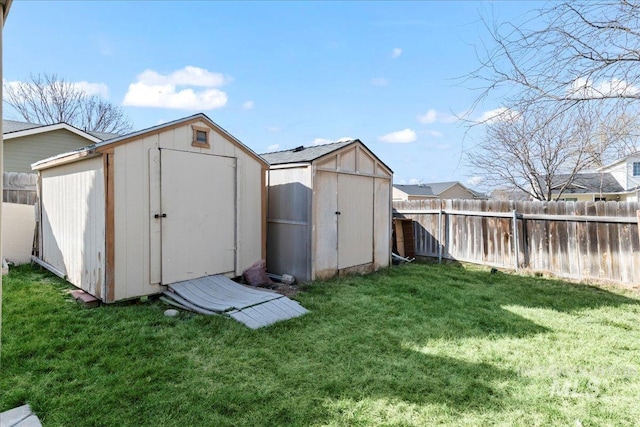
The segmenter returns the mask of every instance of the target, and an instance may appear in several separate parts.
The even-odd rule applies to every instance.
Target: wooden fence
[[[12,172],[3,172],[3,202],[6,202],[19,204],[34,205],[37,200],[37,174],[32,174]]]
[[[638,232],[638,203],[600,202],[521,202],[466,200],[428,200],[424,201],[393,201],[394,215],[413,219],[416,248],[416,255],[449,259],[500,267],[546,272],[573,279],[598,279],[630,284],[640,282],[640,240]]]

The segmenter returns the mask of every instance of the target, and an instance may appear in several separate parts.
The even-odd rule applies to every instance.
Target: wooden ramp
[[[224,314],[254,329],[269,325],[279,321],[298,317],[308,312],[305,308],[295,301],[273,291],[245,286],[237,283],[223,275],[214,275],[176,283],[168,285],[168,290],[163,293],[166,297],[165,301],[176,306],[203,314]]]

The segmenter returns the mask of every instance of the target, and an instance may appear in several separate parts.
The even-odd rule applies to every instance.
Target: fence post
[[[438,252],[438,263],[440,264],[442,261],[443,246],[442,237],[442,209],[440,209],[438,213],[438,241],[439,245]]]
[[[513,213],[512,223],[513,231],[512,236],[514,243],[515,266],[515,271],[518,271],[519,265],[519,248],[518,239],[517,216],[517,212],[514,208]]]

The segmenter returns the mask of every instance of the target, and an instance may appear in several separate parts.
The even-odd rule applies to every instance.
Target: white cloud
[[[153,70],[146,70],[142,73],[138,75],[138,81],[143,82],[149,85],[163,85],[186,86],[213,87],[219,87],[231,80],[220,73],[214,73],[202,68],[191,66],[187,66],[168,75],[162,75]]]
[[[417,137],[416,132],[411,129],[407,128],[406,129],[399,131],[389,133],[378,138],[380,141],[388,143],[408,143],[416,141]]]
[[[418,115],[418,121],[421,123],[426,124],[433,123],[436,121],[437,117],[437,113],[435,109],[429,109],[426,113],[422,115]]]
[[[467,180],[467,184],[474,186],[480,185],[484,180],[484,178],[480,176],[473,176]]]
[[[413,178],[409,180],[409,185],[417,185],[421,184],[422,180]]]
[[[280,145],[278,144],[274,144],[267,147],[268,152],[269,151],[275,151],[279,149],[280,147]]]
[[[282,130],[279,127],[275,126],[271,126],[267,128],[268,133],[269,132],[276,133],[276,132],[280,132]]]
[[[637,87],[621,79],[614,78],[596,83],[584,78],[578,78],[572,82],[571,86],[568,90],[570,98],[600,98],[614,96],[629,96],[638,95],[640,92],[640,88]]]
[[[242,104],[243,108],[249,110],[254,108],[254,101],[248,100],[250,101],[247,101]]]
[[[103,83],[92,83],[84,81],[72,83],[75,88],[83,91],[89,96],[96,95],[105,98],[109,98],[109,90],[107,85]]]
[[[342,142],[355,140],[355,138],[351,137],[343,137],[339,138],[336,142]]]
[[[424,132],[425,135],[436,138],[441,138],[445,135],[444,134],[438,131],[429,130]]]
[[[376,78],[372,78],[370,81],[370,84],[374,86],[388,86],[389,82],[388,79],[380,77]]]
[[[439,112],[434,109],[430,109],[424,114],[418,114],[417,119],[420,123],[427,124],[438,122],[445,123],[454,123],[459,119],[455,115],[444,113]]]
[[[402,49],[400,48],[394,48],[392,51],[391,57],[394,59],[395,59],[401,56],[402,52]]]
[[[495,109],[483,112],[476,122],[484,124],[490,124],[495,123],[501,121],[509,121],[517,119],[520,115],[515,111],[504,107],[500,107]]]
[[[188,66],[167,75],[162,75],[152,70],[146,70],[137,76],[137,82],[130,84],[128,91],[124,98],[123,105],[146,107],[156,107],[192,110],[209,110],[223,107],[228,101],[227,94],[217,88],[230,80],[219,73],[214,73],[198,67]],[[188,86],[207,88],[200,90],[195,90]],[[187,87],[179,91],[178,87]]]

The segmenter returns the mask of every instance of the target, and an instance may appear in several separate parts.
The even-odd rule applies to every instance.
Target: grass
[[[85,310],[69,299],[67,285],[46,273],[26,267],[17,268],[4,278],[0,412],[29,402],[45,426],[398,426],[575,425],[592,426],[637,425],[640,419],[640,380],[640,306],[638,296],[630,291],[574,284],[535,277],[490,273],[483,268],[416,264],[392,268],[370,276],[353,277],[309,285],[296,298],[312,312],[305,316],[254,331],[228,319],[182,313],[176,318],[163,317],[165,306],[157,302],[120,304]]]

